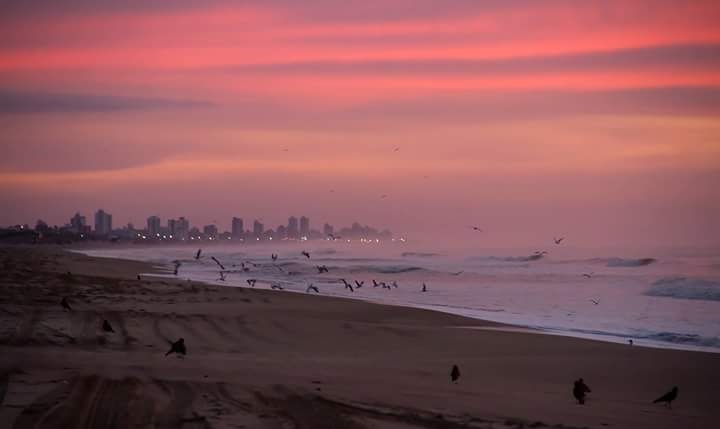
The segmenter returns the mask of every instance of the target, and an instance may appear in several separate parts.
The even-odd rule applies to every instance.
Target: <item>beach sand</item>
[[[5,428],[151,428],[503,428],[558,427],[619,428],[711,428],[719,425],[720,354],[654,349],[531,333],[469,328],[500,325],[435,312],[278,291],[232,288],[147,277],[138,282],[135,275],[155,270],[145,263],[93,258],[47,247],[0,247],[0,427]],[[571,396],[572,382],[581,376],[592,389],[586,405],[578,405]],[[650,402],[677,384],[680,396],[670,409]],[[189,352],[186,357],[165,356],[169,343],[183,336]],[[457,364],[462,374],[457,385],[450,382],[451,365]],[[116,333],[106,334],[100,329],[104,318],[113,325]],[[60,299],[68,296],[73,312],[62,311]]]

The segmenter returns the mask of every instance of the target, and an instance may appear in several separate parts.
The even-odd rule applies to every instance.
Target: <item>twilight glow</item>
[[[595,1],[440,1],[420,0],[207,2],[69,1],[30,0],[3,5],[0,24],[0,224],[33,223],[39,216],[51,223],[64,223],[77,209],[89,215],[99,206],[113,213],[117,225],[132,220],[142,225],[145,215],[186,216],[197,224],[216,221],[225,228],[231,216],[261,217],[270,225],[283,222],[286,214],[308,215],[315,224],[326,221],[343,224],[357,220],[412,235],[429,231],[462,238],[468,224],[483,224],[488,231],[482,244],[532,243],[556,234],[572,235],[576,244],[720,244],[720,4],[716,1],[611,0]]]

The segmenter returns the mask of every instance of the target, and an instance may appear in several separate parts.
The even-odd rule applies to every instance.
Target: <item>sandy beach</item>
[[[446,314],[312,295],[214,286],[136,275],[158,271],[145,263],[89,257],[49,247],[3,247],[0,256],[0,428],[89,428],[93,427],[220,428],[563,428],[712,428],[720,421],[717,393],[720,389],[720,354],[646,348],[500,329],[501,325]],[[585,405],[578,405],[571,394],[572,382],[582,376],[592,390]],[[651,402],[674,386],[679,386],[679,397],[671,409]],[[164,356],[171,342],[184,337],[188,356]],[[449,373],[455,363],[462,373],[458,383],[451,383]],[[107,334],[100,327],[107,319],[116,332]],[[67,296],[73,311],[64,311],[59,302]]]

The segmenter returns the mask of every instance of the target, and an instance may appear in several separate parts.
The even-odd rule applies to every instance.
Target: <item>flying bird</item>
[[[394,288],[398,288],[398,285],[396,281],[394,281],[393,280],[392,285]]]
[[[255,287],[256,281],[258,280],[254,279],[249,279],[245,281],[252,287]]]
[[[216,257],[212,256],[211,255],[211,259],[223,270],[225,270],[225,268],[219,261]]]
[[[382,199],[384,199],[388,197],[386,196],[388,195],[384,194],[379,197]]]
[[[394,152],[398,152],[400,149],[401,148],[397,147],[394,149]]]
[[[537,255],[541,256],[549,253],[546,251],[535,251],[534,254]]]
[[[306,290],[307,293],[310,293],[311,290],[317,292],[315,293],[319,293],[319,289],[315,286],[312,284],[310,284]]]
[[[364,285],[364,281],[359,281],[355,280],[356,288],[360,288]]]
[[[63,297],[60,304],[61,304],[61,307],[66,311],[72,311],[72,310],[69,304],[67,297]]]
[[[671,403],[675,400],[676,400],[678,393],[678,386],[674,386],[671,391],[667,393],[653,401],[653,403],[666,403],[666,407],[672,408]]]
[[[593,303],[595,305],[599,305],[599,301],[592,299],[588,300]]]
[[[329,272],[328,268],[324,265],[320,265],[322,266],[316,266],[317,269],[319,274],[325,273]]]
[[[310,256],[309,252],[306,251],[302,251],[301,254],[307,258],[308,258],[309,260]]]
[[[588,278],[592,278],[594,274],[594,272],[589,272],[591,273],[586,273],[582,274],[582,276]]]
[[[104,320],[102,326],[103,331],[108,332],[114,333],[115,332],[108,320]]]
[[[175,342],[171,344],[171,348],[170,349],[165,355],[166,356],[170,355],[172,353],[186,355],[186,348],[183,337],[181,338]]]
[[[344,286],[345,289],[349,289],[352,292],[354,292],[354,290],[351,284],[350,284],[344,279],[339,279],[343,282]]]
[[[459,272],[455,272],[451,273],[452,275],[457,276],[461,275],[464,271],[457,271]]]
[[[199,260],[201,255],[202,250],[200,247],[197,251],[196,256],[195,254],[195,259],[198,260]]]
[[[450,375],[451,381],[456,384],[460,376],[460,371],[458,366],[454,364],[452,367]]]
[[[471,226],[471,230],[472,229],[479,232],[483,232],[483,231],[480,227],[476,226]]]
[[[271,287],[271,289],[278,290],[284,290],[284,289],[281,285],[277,284],[272,284]]]
[[[553,238],[554,243],[557,245],[561,244],[561,243],[565,238],[563,237],[559,237],[561,238]]]

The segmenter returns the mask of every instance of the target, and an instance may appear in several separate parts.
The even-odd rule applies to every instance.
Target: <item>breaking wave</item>
[[[427,269],[420,267],[415,266],[393,265],[387,265],[383,266],[357,266],[349,267],[349,272],[364,272],[386,274],[397,274],[410,272],[423,271],[428,271]]]
[[[720,301],[720,282],[702,279],[681,277],[667,277],[655,281],[652,286],[645,294],[651,296],[666,297],[680,299],[686,299],[716,301]]]
[[[437,253],[415,252],[404,252],[400,255],[403,257],[418,257],[427,258],[439,256],[441,255]]]
[[[504,257],[496,256],[472,256],[465,259],[466,261],[475,262],[482,262],[486,261],[491,262],[528,262],[535,261],[539,260],[543,258],[545,254],[541,253],[531,254],[533,255],[523,256],[508,256]]]
[[[615,257],[611,258],[596,258],[585,261],[594,264],[604,264],[608,267],[637,267],[646,266],[655,263],[657,260],[654,258],[623,258]]]

